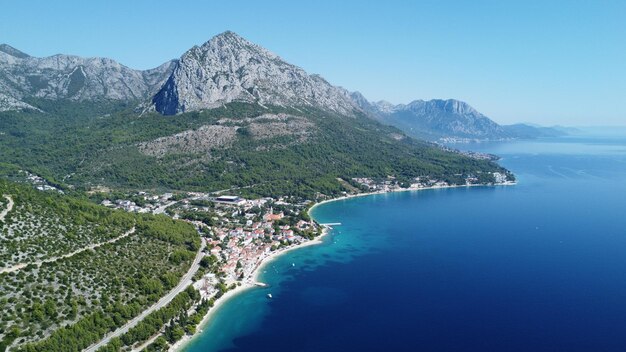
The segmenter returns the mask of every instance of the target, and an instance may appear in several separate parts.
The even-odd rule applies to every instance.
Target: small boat
[[[295,267],[295,263],[292,263],[292,267]]]
[[[270,299],[272,299],[272,295],[270,292],[268,295],[267,293],[267,298]]]

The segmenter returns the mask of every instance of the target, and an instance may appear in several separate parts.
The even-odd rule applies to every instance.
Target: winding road
[[[203,256],[203,251],[206,245],[204,241],[201,241],[201,246],[188,272],[184,275],[179,284],[166,295],[161,298],[160,300],[137,316],[129,321],[124,325],[113,332],[107,334],[105,338],[89,347],[84,350],[86,352],[95,352],[101,347],[107,344],[112,338],[121,336],[151,313],[165,306],[179,293],[186,289],[192,282],[193,276],[199,268],[200,261]]]

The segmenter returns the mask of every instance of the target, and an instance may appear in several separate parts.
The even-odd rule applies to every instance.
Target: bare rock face
[[[291,144],[298,144],[306,142],[314,133],[317,129],[315,125],[304,117],[285,114],[263,114],[255,117],[242,119],[231,119],[225,118],[221,119],[215,124],[208,124],[195,129],[188,130],[168,136],[161,137],[150,141],[138,143],[136,148],[145,155],[161,158],[173,154],[199,154],[210,155],[212,150],[227,149],[239,138],[251,138],[256,141],[267,141],[276,137],[292,137]],[[268,143],[263,149],[272,149],[278,146],[274,143]]]
[[[177,66],[163,87],[152,99],[154,106],[158,112],[169,115],[183,112],[214,108],[230,102],[236,101],[294,107],[310,106],[346,115],[353,115],[357,106],[345,91],[330,84],[318,75],[309,75],[302,69],[286,62],[276,55],[263,48],[244,39],[232,32],[225,32],[213,38],[201,46],[195,46],[184,54],[178,62]]]
[[[39,110],[39,109],[28,104],[24,102],[18,100],[10,96],[0,93],[0,112],[4,111],[21,110]]]
[[[189,130],[173,135],[159,138],[149,142],[139,143],[138,148],[143,154],[151,156],[160,157],[170,154],[193,153],[205,153],[214,148],[227,148],[236,138],[236,131],[238,127],[214,125],[206,125],[194,130]]]
[[[314,124],[304,117],[296,116],[285,114],[265,114],[252,118],[243,120],[249,123],[246,127],[248,128],[251,136],[255,139],[260,140],[283,136],[295,136],[299,142],[304,142],[311,136],[316,129]]]
[[[85,58],[69,55],[58,55],[42,58],[33,57],[5,44],[0,45],[0,110],[19,110],[32,108],[26,101],[30,98],[40,98],[52,100],[65,99],[76,101],[109,100],[139,101],[144,109],[148,106],[165,115],[213,108],[235,101],[293,107],[313,107],[349,116],[360,110],[347,91],[331,85],[320,76],[307,74],[303,69],[285,62],[281,58],[265,49],[244,39],[232,32],[226,32],[216,36],[201,46],[196,46],[187,51],[179,60],[172,60],[154,69],[144,71],[131,69],[111,59],[103,58]]]
[[[24,103],[23,99],[33,97],[53,100],[62,99],[68,99],[76,101],[95,100],[142,100],[154,93],[161,87],[175,66],[175,62],[170,61],[154,69],[142,71],[129,68],[111,59],[103,58],[85,58],[68,55],[58,55],[42,58],[32,57],[3,43],[0,47],[0,91],[6,98],[0,100],[0,109],[7,110],[28,108],[28,104]]]

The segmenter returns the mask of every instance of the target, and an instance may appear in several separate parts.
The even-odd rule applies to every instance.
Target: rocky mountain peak
[[[420,109],[431,110],[444,111],[450,113],[467,115],[480,116],[484,116],[481,114],[468,104],[462,101],[454,99],[449,99],[445,100],[439,99],[434,99],[429,101],[417,100],[412,102],[407,106],[410,108],[416,108]]]
[[[333,86],[317,75],[310,75],[300,68],[284,61],[279,56],[260,46],[250,42],[233,32],[227,31],[212,38],[201,46],[195,46],[182,55],[176,68],[165,84],[152,100],[157,111],[164,114],[173,114],[189,111],[214,108],[233,101],[296,107],[311,106],[351,116],[357,108],[348,94],[340,88]]]
[[[269,53],[270,52],[257,45],[247,40],[236,33],[232,31],[225,31],[213,37],[203,44],[202,47],[210,47],[214,46],[221,47],[232,47],[238,49],[260,49]]]
[[[405,106],[403,104],[395,105],[389,102],[384,100],[377,101],[379,102],[374,103],[375,108],[381,112],[384,113],[393,113],[396,109],[401,109]]]
[[[429,101],[420,100],[416,100],[408,104],[405,108],[410,110],[417,111],[424,113],[443,113],[470,116],[474,118],[487,118],[482,114],[480,113],[468,104],[462,101],[451,99],[444,100],[440,99],[427,100]]]

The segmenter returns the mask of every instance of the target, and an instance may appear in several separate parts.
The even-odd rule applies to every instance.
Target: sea
[[[500,164],[515,172],[518,185],[427,190],[367,196],[324,204],[314,209],[312,215],[321,223],[338,223],[321,244],[286,253],[262,268],[260,280],[268,284],[268,288],[254,288],[235,296],[217,310],[200,333],[184,349],[188,352],[211,351],[602,351],[626,351],[626,135],[594,132],[575,136],[525,141],[460,145],[454,147],[500,155]]]

